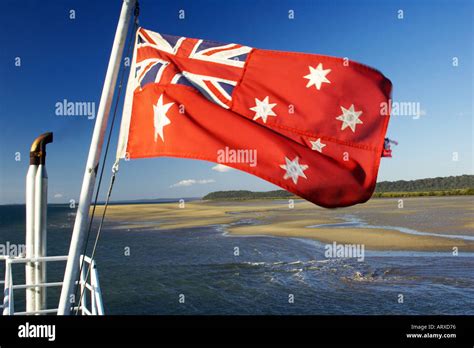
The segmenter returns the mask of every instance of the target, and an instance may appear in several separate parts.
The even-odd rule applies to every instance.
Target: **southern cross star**
[[[163,93],[159,98],[159,99],[156,105],[153,105],[154,113],[154,130],[155,128],[154,138],[155,142],[157,142],[158,134],[164,143],[164,139],[163,128],[171,123],[169,119],[166,114],[170,108],[174,103],[163,104]]]
[[[322,149],[327,145],[323,143],[322,143],[320,138],[319,138],[315,141],[310,141],[310,142],[312,145],[312,150],[315,150],[321,153],[322,153]]]
[[[326,75],[330,73],[332,69],[323,69],[322,63],[319,63],[317,67],[315,68],[309,66],[310,73],[303,77],[309,80],[306,86],[308,88],[309,88],[313,85],[315,86],[317,90],[320,90],[322,83],[331,83],[326,77]]]
[[[286,179],[291,178],[295,185],[298,181],[299,176],[300,177],[304,177],[306,180],[306,177],[303,171],[308,169],[308,165],[303,164],[299,164],[299,159],[297,155],[292,161],[285,156],[285,160],[286,164],[284,164],[280,165],[281,168],[286,170],[286,172],[283,178],[286,180]]]
[[[256,105],[254,107],[250,108],[250,110],[255,111],[255,115],[253,119],[254,120],[258,120],[256,119],[262,118],[263,122],[266,123],[268,116],[277,116],[272,109],[276,106],[276,103],[270,104],[269,102],[269,98],[267,95],[261,102],[259,99],[255,98]]]
[[[350,109],[343,108],[345,107],[340,107],[343,113],[343,114],[336,117],[336,119],[342,121],[341,130],[343,130],[348,127],[355,133],[357,123],[358,124],[362,124],[363,122],[359,118],[362,113],[362,111],[355,111],[354,105],[353,104],[348,108]]]

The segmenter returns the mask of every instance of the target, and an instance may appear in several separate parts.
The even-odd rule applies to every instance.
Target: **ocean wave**
[[[328,264],[334,264],[340,260],[326,259],[321,260],[310,260],[306,261],[298,260],[293,261],[259,262],[254,262],[246,261],[248,262],[225,264],[228,266],[237,266],[241,265],[256,268],[264,268],[276,272],[285,272],[292,273],[299,272],[320,270],[328,267]]]

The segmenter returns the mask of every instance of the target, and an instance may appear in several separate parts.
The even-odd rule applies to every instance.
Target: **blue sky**
[[[140,23],[143,27],[163,33],[245,44],[253,47],[324,54],[349,58],[377,68],[390,78],[394,85],[393,98],[397,101],[420,103],[423,114],[418,120],[410,116],[396,116],[391,119],[388,135],[399,142],[393,159],[383,159],[379,174],[379,181],[467,174],[473,174],[473,50],[473,1],[301,1],[161,1],[141,0]],[[78,198],[94,121],[84,116],[69,117],[55,115],[55,104],[63,100],[98,103],[114,34],[121,5],[121,1],[47,0],[42,1],[8,0],[2,2],[0,41],[0,204],[24,202],[24,184],[28,163],[28,153],[32,140],[43,131],[54,131],[56,140],[48,147],[49,202],[58,203]],[[202,196],[210,191],[232,189],[269,190],[277,188],[251,175],[233,170],[225,173],[214,171],[212,163],[191,160],[162,158],[130,161],[122,164],[113,196],[114,200],[129,199]],[[181,180],[201,180],[208,183],[170,187]],[[112,143],[110,159],[115,155],[117,126]],[[177,18],[179,9],[185,10],[185,20]],[[109,178],[111,162],[106,164],[106,182]],[[288,10],[294,10],[295,19],[288,19]],[[21,153],[21,161],[14,160],[16,152]],[[70,10],[75,10],[75,19],[70,19]],[[398,19],[398,10],[403,10],[403,19]],[[21,59],[21,66],[15,66],[17,56]],[[453,152],[458,153],[458,161],[453,161]],[[453,57],[458,59],[458,66],[453,66]]]

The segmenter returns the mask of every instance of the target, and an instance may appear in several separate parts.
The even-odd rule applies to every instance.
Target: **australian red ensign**
[[[374,190],[389,117],[381,114],[381,105],[389,101],[392,83],[379,72],[369,67],[349,60],[322,55],[264,50],[236,44],[224,44],[204,40],[160,34],[140,28],[137,32],[133,57],[125,100],[117,158],[177,157],[203,160],[220,163],[222,151],[250,152],[256,156],[253,161],[233,160],[222,164],[253,174],[316,204],[326,207],[339,207],[364,202],[370,198]]]

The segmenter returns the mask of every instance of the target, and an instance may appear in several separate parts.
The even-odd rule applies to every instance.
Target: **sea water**
[[[324,244],[304,239],[257,236],[234,236],[227,234],[225,225],[173,230],[158,230],[148,227],[128,229],[121,224],[106,222],[99,243],[96,258],[106,314],[474,314],[474,258],[472,254],[460,254],[456,257],[449,253],[365,251],[364,262],[359,262],[355,259],[327,259],[324,255]],[[48,255],[66,255],[68,250],[75,213],[68,206],[57,205],[48,207]],[[0,244],[23,244],[25,231],[25,207],[21,205],[0,206]],[[48,263],[48,281],[62,281],[65,263]],[[56,307],[60,289],[49,288],[48,293],[48,307]],[[24,282],[24,265],[16,265],[13,275],[16,284]],[[16,310],[21,310],[24,305],[24,290],[16,290],[15,295]],[[93,229],[89,246],[93,244],[96,229]],[[0,267],[0,278],[4,277],[3,263]],[[241,221],[251,225],[254,221]]]

